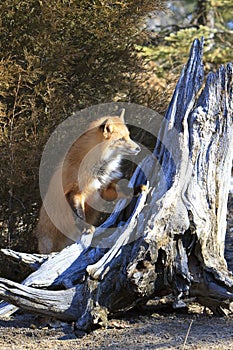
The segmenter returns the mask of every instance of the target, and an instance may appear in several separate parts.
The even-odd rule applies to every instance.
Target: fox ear
[[[122,121],[123,122],[125,122],[124,117],[125,113],[125,109],[123,108],[121,113],[119,117]]]
[[[113,131],[113,126],[111,122],[107,119],[100,125],[100,130],[102,131],[104,138],[109,139]]]

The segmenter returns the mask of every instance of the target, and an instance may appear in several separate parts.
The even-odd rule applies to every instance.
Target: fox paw
[[[136,197],[140,195],[141,193],[146,191],[147,193],[148,191],[148,187],[146,185],[142,184],[140,185],[135,187],[134,190],[134,196]]]

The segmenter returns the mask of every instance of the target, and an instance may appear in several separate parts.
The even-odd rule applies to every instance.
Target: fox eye
[[[120,141],[124,141],[125,139],[126,138],[122,137],[118,140]]]

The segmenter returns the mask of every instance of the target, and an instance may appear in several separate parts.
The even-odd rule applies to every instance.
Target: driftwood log
[[[215,313],[224,314],[230,311],[233,298],[233,276],[228,270],[224,255],[224,246],[226,230],[227,201],[231,174],[233,137],[232,109],[233,105],[232,86],[232,64],[222,67],[215,73],[209,73],[203,87],[204,77],[202,58],[203,41],[195,40],[191,49],[189,61],[183,70],[162,125],[153,155],[146,157],[136,170],[131,180],[132,186],[147,182],[149,190],[142,193],[136,202],[132,203],[130,217],[107,236],[104,227],[109,227],[118,220],[118,209],[93,235],[89,234],[84,235],[82,240],[49,257],[32,256],[4,250],[6,254],[12,255],[15,259],[31,266],[35,271],[21,284],[0,278],[0,297],[11,305],[4,303],[0,312],[3,316],[14,311],[16,306],[28,311],[52,316],[68,321],[75,321],[78,329],[89,330],[96,324],[106,325],[109,315],[129,309],[136,305],[154,297],[163,296],[172,293],[175,297],[175,305],[179,306],[185,297],[195,297],[198,302],[208,307]]]

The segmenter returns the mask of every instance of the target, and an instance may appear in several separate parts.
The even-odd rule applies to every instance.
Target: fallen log
[[[232,112],[233,102],[232,83],[233,69],[231,64],[222,67],[215,73],[209,73],[203,88],[204,74],[202,59],[203,41],[195,40],[191,49],[189,61],[183,70],[161,127],[154,153],[143,160],[136,170],[131,180],[132,187],[146,182],[149,190],[142,193],[130,206],[130,216],[123,215],[120,209],[124,207],[124,201],[118,202],[118,208],[103,225],[92,234],[84,234],[81,240],[48,259],[21,284],[0,278],[0,298],[27,311],[54,316],[61,319],[76,321],[76,328],[88,331],[96,324],[106,325],[109,315],[125,310],[156,296],[174,294],[177,306],[186,297],[195,297],[199,303],[209,307],[215,314],[225,314],[231,311],[231,304],[233,300],[233,278],[227,267],[224,255],[224,246],[226,230],[227,201],[230,181],[233,143],[233,127]],[[106,235],[106,228],[119,221],[119,226]],[[122,217],[126,218],[122,224]]]
[[[8,261],[11,261],[16,263],[21,264],[32,271],[36,271],[43,263],[52,257],[55,253],[48,255],[37,254],[33,254],[18,252],[15,251],[10,249],[1,249],[1,253],[3,253],[5,257]]]

